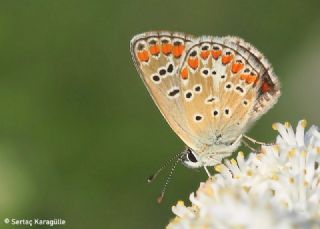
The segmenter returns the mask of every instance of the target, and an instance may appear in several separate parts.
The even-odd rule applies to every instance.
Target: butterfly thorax
[[[207,144],[203,146],[201,150],[195,150],[200,162],[201,162],[202,166],[213,166],[221,162],[222,159],[226,157],[231,155],[240,146],[241,134],[238,138],[228,139],[222,138],[224,137],[220,135],[218,136],[217,136],[216,140],[211,143],[213,144]]]
[[[221,137],[211,144],[204,144],[201,149],[192,149],[189,147],[185,148],[187,149],[182,153],[182,161],[184,165],[190,168],[196,168],[206,166],[213,166],[220,163],[222,159],[231,155],[240,146],[241,142],[242,135],[241,135],[236,139],[231,141],[223,142],[224,139]]]

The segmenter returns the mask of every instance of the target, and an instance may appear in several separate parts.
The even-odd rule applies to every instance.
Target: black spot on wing
[[[178,94],[180,91],[179,89],[175,89],[173,90],[168,93],[168,95],[172,97]]]

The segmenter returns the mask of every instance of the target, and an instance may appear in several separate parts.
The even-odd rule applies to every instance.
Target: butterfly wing
[[[193,43],[194,37],[185,34],[165,32],[150,32],[137,35],[132,39],[130,44],[131,48],[131,54],[136,67],[144,83],[157,106],[171,127],[184,142],[191,147],[196,138],[192,133],[186,123],[186,118],[181,94],[180,79],[177,75],[178,66],[180,65],[182,60],[191,44]]]
[[[230,152],[235,149],[228,148],[252,123],[275,104],[280,94],[279,83],[270,66],[262,54],[249,44],[239,38],[233,37],[212,37],[204,36],[196,39],[185,34],[165,32],[152,32],[135,36],[131,42],[131,53],[137,69],[153,99],[171,127],[186,144],[198,153],[216,157],[219,152]]]
[[[250,45],[239,38],[231,37],[210,37],[204,36],[197,39],[186,53],[178,71],[181,81],[181,91],[184,96],[182,105],[185,112],[186,123],[193,135],[198,136],[198,145],[196,146],[199,154],[203,153],[216,154],[234,150],[230,145],[258,118],[276,103],[277,99],[280,94],[279,85],[277,78],[273,73],[270,66],[260,52]]]
[[[280,83],[277,76],[274,74],[273,69],[271,65],[261,52],[254,47],[250,44],[239,38],[235,37],[227,37],[228,43],[235,43],[239,46],[238,49],[239,53],[248,59],[248,63],[259,73],[258,81],[259,79],[259,87],[255,89],[257,89],[257,98],[254,105],[253,109],[250,113],[251,117],[249,121],[251,123],[255,121],[259,118],[270,109],[273,105],[277,103],[278,99],[281,94],[280,87]]]

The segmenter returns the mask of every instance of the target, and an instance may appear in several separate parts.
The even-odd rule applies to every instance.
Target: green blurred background
[[[162,204],[158,205],[155,199],[161,190],[166,174],[149,186],[146,182],[146,177],[168,158],[185,147],[168,126],[151,100],[132,63],[129,51],[129,41],[134,34],[158,29],[188,32],[197,35],[237,35],[252,43],[264,53],[273,65],[282,85],[283,94],[276,106],[258,121],[248,134],[260,140],[271,141],[277,134],[270,128],[274,121],[290,121],[295,125],[299,119],[306,118],[311,123],[319,124],[319,99],[320,71],[319,67],[320,53],[320,1],[281,0],[249,1],[217,1],[209,0],[187,1],[160,0],[128,1],[32,0],[10,1],[0,0],[0,7],[0,221],[0,228],[5,228],[4,218],[30,219],[35,218],[64,218],[67,222],[66,228],[163,228],[173,216],[170,207],[180,199],[187,201],[189,194],[197,188],[200,181],[207,179],[203,170],[195,171],[179,166]]]

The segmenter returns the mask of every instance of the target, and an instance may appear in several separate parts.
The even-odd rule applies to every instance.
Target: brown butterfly
[[[178,160],[187,166],[193,168],[204,167],[209,175],[206,166],[212,166],[220,162],[224,158],[232,154],[240,146],[242,137],[258,143],[244,134],[252,124],[276,103],[280,94],[280,85],[276,76],[273,72],[271,66],[263,55],[254,47],[240,38],[231,36],[221,37],[204,36],[196,37],[182,33],[161,31],[163,32],[148,32],[134,36],[130,44],[132,58],[139,74],[158,108],[170,126],[187,146],[186,150],[178,155]]]

